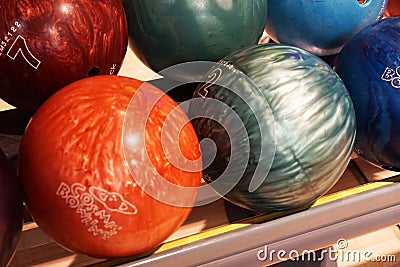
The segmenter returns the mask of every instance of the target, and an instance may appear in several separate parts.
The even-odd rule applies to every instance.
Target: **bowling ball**
[[[159,71],[176,64],[191,61],[217,61],[224,56],[238,49],[248,45],[257,43],[263,32],[267,11],[267,1],[263,0],[243,1],[239,0],[227,1],[204,0],[198,1],[186,0],[174,1],[152,0],[123,0],[128,23],[130,46],[142,62],[155,71]]]
[[[119,0],[101,0],[97,1],[89,0],[45,0],[41,1],[23,0],[3,0],[1,4],[0,19],[0,98],[19,108],[32,112],[47,98],[56,91],[76,80],[99,74],[117,74],[121,66],[127,47],[128,40],[126,19],[122,4]]]
[[[316,56],[299,48],[277,44],[266,44],[252,46],[235,52],[224,58],[217,67],[210,71],[211,80],[198,88],[189,109],[189,114],[203,114],[192,121],[199,140],[212,139],[216,147],[214,159],[203,172],[203,178],[211,184],[220,179],[225,179],[224,184],[234,183],[231,191],[224,195],[226,199],[242,207],[258,211],[271,211],[292,209],[310,205],[336,183],[346,168],[351,156],[355,134],[355,118],[354,109],[349,95],[343,83],[330,66]],[[268,169],[255,175],[256,170],[266,165],[271,165]],[[214,187],[218,193],[227,188],[219,185]],[[234,123],[236,117],[240,118],[242,126],[238,123]]]
[[[23,208],[22,189],[14,169],[1,149],[0,151],[0,266],[7,266],[14,254],[21,233],[23,221]]]
[[[284,44],[293,45],[304,49],[317,55],[330,55],[337,54],[348,40],[357,32],[363,28],[381,18],[388,0],[371,0],[367,1],[345,0],[312,1],[300,0],[295,1],[289,0],[268,0],[268,12],[265,30],[269,36],[276,42]]]
[[[133,177],[126,160],[137,168],[136,172],[162,195],[169,195],[190,204],[194,203],[198,187],[201,181],[201,170],[193,172],[180,169],[169,163],[168,158],[182,152],[187,158],[194,159],[200,158],[198,139],[190,123],[183,127],[178,136],[172,137],[169,130],[162,134],[163,125],[170,111],[175,110],[174,116],[169,123],[173,128],[182,121],[187,121],[186,115],[172,99],[153,86],[131,78],[108,75],[101,75],[80,80],[65,87],[49,98],[36,112],[26,130],[21,143],[19,157],[19,170],[28,208],[33,218],[44,231],[57,242],[69,250],[99,258],[110,258],[121,257],[139,253],[152,248],[166,239],[184,222],[191,210],[190,205],[176,206],[166,204],[145,193],[136,181],[139,177]],[[135,95],[139,100],[134,110],[135,123],[130,122],[131,128],[126,137],[131,147],[124,154],[123,130],[124,118],[131,99]],[[193,187],[192,194],[178,196],[157,187],[156,174],[158,173],[167,181],[180,186]],[[157,97],[158,101],[147,115],[144,111]],[[150,159],[150,164],[142,164],[146,154]]]
[[[356,112],[357,124],[357,135],[355,145],[355,150],[360,157],[382,167],[392,170],[400,171],[400,64],[400,49],[399,45],[400,35],[400,17],[390,17],[367,27],[352,38],[346,45],[338,56],[335,66],[337,72],[345,84],[352,98]]]
[[[395,16],[399,16],[400,14],[400,1],[396,0],[388,0],[388,3],[384,14],[385,14],[386,17]]]

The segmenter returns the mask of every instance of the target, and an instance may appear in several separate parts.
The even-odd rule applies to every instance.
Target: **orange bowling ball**
[[[96,76],[75,82],[65,87],[47,100],[38,110],[27,127],[21,144],[19,156],[19,169],[28,208],[37,224],[59,244],[72,251],[99,258],[111,258],[127,256],[143,252],[152,248],[164,241],[185,221],[191,211],[192,205],[173,205],[157,200],[155,196],[146,193],[142,186],[154,187],[160,196],[178,197],[185,203],[194,205],[201,179],[201,163],[197,163],[195,171],[179,168],[169,162],[169,158],[177,154],[185,157],[188,163],[201,162],[199,143],[193,128],[185,114],[172,99],[154,86],[134,79],[117,76]],[[192,189],[192,194],[180,195],[158,186],[156,175],[175,185]],[[133,114],[128,117],[135,119],[127,131],[123,131],[128,107],[133,95],[137,99]],[[173,137],[170,132],[162,132],[182,124],[182,129],[173,129],[179,134]],[[131,140],[131,148],[126,148],[125,139]],[[146,156],[151,164],[140,164]],[[137,178],[143,181],[147,181],[147,185],[137,184]],[[170,118],[168,114],[173,111],[174,116]],[[134,177],[131,173],[135,173],[140,177]],[[149,105],[152,111],[147,112]],[[168,128],[165,124],[173,125]]]
[[[400,14],[400,1],[398,0],[389,0],[384,14],[387,17],[395,16],[399,16]]]

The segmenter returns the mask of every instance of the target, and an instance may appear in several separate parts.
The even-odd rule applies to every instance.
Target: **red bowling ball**
[[[0,149],[0,266],[7,266],[15,252],[16,247],[19,240],[22,228],[23,218],[23,207],[22,190],[16,174],[12,166],[4,153]]]
[[[398,0],[389,0],[388,3],[387,7],[385,11],[385,15],[386,17],[395,16],[399,16],[400,14],[400,1]]]
[[[70,250],[98,258],[111,258],[127,256],[142,252],[152,248],[165,240],[185,221],[190,212],[196,198],[201,179],[200,147],[195,132],[186,115],[171,98],[155,87],[134,79],[118,76],[103,75],[88,78],[75,82],[55,93],[37,110],[26,131],[21,144],[19,156],[19,171],[26,198],[26,204],[34,219],[42,229],[58,243]],[[144,180],[162,196],[169,195],[191,205],[185,207],[166,204],[145,193],[141,186],[136,182],[138,178]],[[128,106],[134,94],[139,100],[133,112],[134,122],[125,137],[130,140],[131,148],[128,153],[124,147],[123,126]],[[193,194],[179,195],[158,186],[155,173],[161,175],[164,180],[176,185],[192,188]],[[190,161],[198,161],[200,165],[194,172],[179,168],[169,162],[169,156],[183,155]],[[168,120],[170,126],[183,125],[175,137],[170,132],[162,133],[170,111],[174,111],[174,118]],[[128,166],[137,166],[136,171],[141,177],[133,176]],[[143,157],[148,157],[151,164],[142,165]],[[145,111],[150,106],[154,107],[147,115]],[[139,87],[148,89],[139,91]]]
[[[33,112],[49,96],[64,86],[79,79],[98,74],[117,74],[121,66],[127,47],[127,23],[123,7],[120,0],[40,0],[2,0],[0,14],[0,98],[15,106]]]

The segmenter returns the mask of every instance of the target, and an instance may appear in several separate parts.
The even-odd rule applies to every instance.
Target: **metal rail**
[[[273,259],[259,260],[258,254],[267,244],[270,251],[274,250],[297,251],[322,249],[334,244],[341,238],[350,239],[366,233],[400,223],[400,183],[391,183],[382,187],[342,198],[337,200],[313,207],[307,210],[260,224],[252,224],[238,229],[155,253],[147,257],[118,266],[220,266],[263,266],[272,264],[281,261],[277,258]]]

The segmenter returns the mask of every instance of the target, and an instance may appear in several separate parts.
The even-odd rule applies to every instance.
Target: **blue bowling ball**
[[[349,95],[341,80],[331,67],[318,57],[300,48],[278,44],[262,44],[248,47],[233,53],[223,59],[207,75],[207,82],[197,88],[189,108],[189,114],[200,141],[211,140],[215,143],[214,152],[211,145],[202,150],[204,164],[203,177],[217,192],[228,200],[242,207],[258,211],[268,211],[285,210],[308,206],[331,188],[341,176],[346,168],[352,152],[355,135],[355,118],[354,109]]]
[[[331,0],[321,1],[299,0],[268,0],[268,9],[267,20],[265,29],[269,36],[276,42],[284,44],[293,45],[305,49],[317,55],[330,55],[337,54],[346,42],[357,32],[368,25],[373,23],[381,18],[387,4],[387,0],[367,0],[363,1],[351,0]]]
[[[335,69],[345,84],[352,98],[356,112],[357,126],[357,134],[355,146],[355,150],[360,157],[384,168],[400,172],[400,17],[392,17],[380,21],[363,29],[348,42],[336,60]]]

